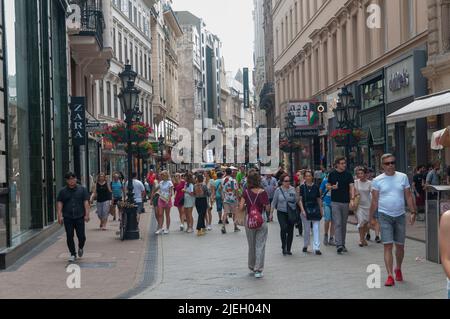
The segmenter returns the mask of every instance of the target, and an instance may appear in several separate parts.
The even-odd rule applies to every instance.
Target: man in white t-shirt
[[[372,200],[370,210],[370,220],[374,223],[374,215],[378,208],[379,216],[379,221],[381,228],[381,239],[384,245],[384,255],[388,276],[385,286],[394,286],[396,281],[403,282],[403,277],[401,268],[404,257],[404,250],[406,234],[406,221],[405,198],[406,198],[411,215],[410,224],[413,225],[416,217],[416,211],[409,181],[407,175],[396,171],[395,166],[396,162],[395,157],[391,154],[384,154],[381,159],[381,163],[385,172],[373,180],[372,185]],[[395,281],[393,276],[394,271],[393,266],[393,249],[394,243],[396,248],[396,256]]]
[[[143,212],[143,198],[146,194],[146,190],[144,185],[141,181],[137,179],[137,174],[133,172],[132,176],[133,180],[132,179],[133,187],[134,199],[135,203],[137,206],[137,220],[139,223],[140,216]]]

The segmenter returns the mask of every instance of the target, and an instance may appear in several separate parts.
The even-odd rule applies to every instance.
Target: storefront
[[[385,71],[386,77],[385,83],[386,91],[386,113],[388,118],[387,131],[387,151],[397,156],[397,169],[402,172],[406,173],[410,176],[414,176],[414,169],[419,165],[424,165],[431,162],[433,158],[433,153],[427,145],[430,145],[431,135],[439,126],[438,120],[437,116],[425,118],[406,120],[398,118],[399,122],[395,121],[389,120],[389,116],[413,102],[417,98],[426,95],[427,91],[427,85],[426,80],[421,73],[421,69],[425,67],[427,58],[426,51],[418,49],[413,51],[399,60],[386,67]]]
[[[362,164],[379,172],[381,156],[386,152],[385,143],[386,145],[385,130],[385,109],[384,70],[380,70],[358,82],[358,87],[359,97],[355,100],[360,102],[360,126],[366,134],[367,138],[360,142],[359,158],[358,161]]]
[[[3,57],[0,77],[6,81],[1,89],[0,118],[0,269],[9,266],[36,244],[43,240],[43,235],[59,228],[55,225],[57,192],[64,185],[63,174],[69,169],[68,124],[68,111],[66,55],[65,10],[61,1],[43,1],[9,0],[0,2],[2,10]]]

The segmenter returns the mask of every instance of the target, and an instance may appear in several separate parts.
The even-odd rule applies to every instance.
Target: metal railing
[[[103,13],[99,7],[86,5],[81,7],[81,26],[80,35],[95,36],[99,45],[102,50],[103,48],[103,33],[105,29],[105,23]]]

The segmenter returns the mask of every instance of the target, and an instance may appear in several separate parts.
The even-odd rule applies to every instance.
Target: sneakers
[[[344,246],[342,246],[342,251],[345,253],[349,252],[348,251],[346,247]]]
[[[193,229],[191,228],[190,227],[187,231],[187,233],[190,233],[188,234],[193,233]]]
[[[303,253],[307,253],[308,251],[307,247],[304,247],[302,251]]]
[[[180,231],[183,232],[184,230],[184,224],[180,224]]]
[[[207,231],[211,231],[212,229],[211,225],[208,225],[207,227]]]
[[[255,278],[259,279],[263,278],[263,272],[261,272],[257,271],[256,273],[255,271]]]
[[[223,224],[222,220],[219,220],[218,224],[220,225]]]
[[[393,277],[392,276],[388,276],[387,280],[385,284],[386,287],[390,287],[395,286],[395,281]]]
[[[343,252],[343,247],[339,247],[338,249],[337,247],[337,253],[341,255]]]
[[[325,246],[328,246],[329,242],[328,235],[324,235],[324,242],[323,242]]]
[[[168,229],[164,229],[163,232],[163,234],[167,234],[165,235],[169,234],[169,230]]]
[[[381,242],[381,240],[379,236],[375,236],[377,237],[375,239],[376,243],[380,244]]]
[[[221,230],[222,234],[226,234],[227,232],[225,227],[223,226]]]
[[[74,263],[76,261],[76,257],[77,256],[73,255],[69,257],[68,262],[70,263]]]
[[[322,255],[321,251],[319,250],[318,250],[314,252],[315,255],[320,256]]]
[[[370,241],[371,237],[370,233],[367,233],[366,238],[367,241]]]
[[[395,281],[402,282],[403,280],[403,275],[401,269],[395,269]]]
[[[80,248],[78,251],[78,254],[79,258],[82,258],[84,254],[84,250]]]
[[[227,218],[226,222],[227,226],[229,224],[229,220]]]
[[[237,227],[235,227],[234,230],[234,232],[239,232],[242,230]]]
[[[154,233],[157,235],[159,235],[163,233],[163,229],[159,229]]]

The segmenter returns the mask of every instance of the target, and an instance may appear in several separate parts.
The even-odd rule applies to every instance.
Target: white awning
[[[450,113],[450,91],[445,91],[417,99],[413,102],[403,108],[392,114],[387,117],[387,124],[393,124],[427,117],[432,116]]]

